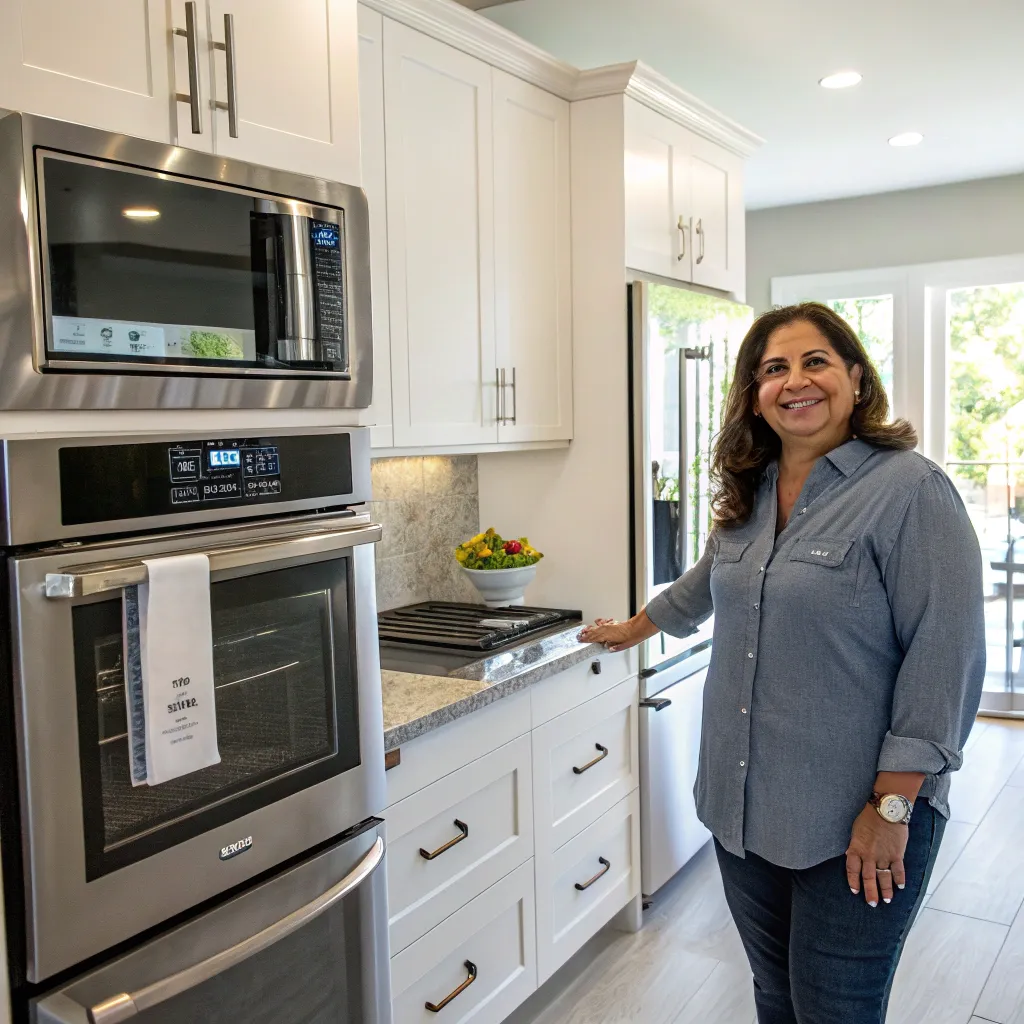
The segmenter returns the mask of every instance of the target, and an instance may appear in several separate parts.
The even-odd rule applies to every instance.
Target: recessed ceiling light
[[[154,208],[146,207],[130,207],[122,210],[122,214],[125,218],[140,220],[153,220],[160,217],[160,211]]]
[[[896,147],[908,147],[920,144],[923,140],[924,136],[918,132],[906,132],[894,136],[888,139],[889,145]]]
[[[862,79],[861,74],[855,71],[850,70],[848,71],[843,71],[828,75],[819,80],[819,85],[827,89],[842,89],[851,87],[860,83]]]

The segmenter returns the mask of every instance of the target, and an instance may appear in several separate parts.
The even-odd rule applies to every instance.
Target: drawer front
[[[533,861],[526,862],[396,956],[391,958],[392,1002],[394,1024],[425,1024],[441,1020],[446,1024],[498,1024],[537,988],[534,904]],[[439,1013],[426,1008],[428,1001],[435,1006],[463,987]]]
[[[533,736],[534,766],[534,791],[537,849],[556,850],[639,786],[637,680],[629,680],[535,730]]]
[[[554,853],[537,854],[536,865],[538,948],[538,983],[542,983],[632,899],[640,890],[639,809],[638,793],[634,791],[581,833]]]
[[[527,734],[531,728],[529,691],[525,690],[496,701],[492,704],[407,742],[400,747],[401,763],[386,772],[387,806],[392,806],[410,795],[518,737]]]
[[[386,811],[388,843],[388,894],[391,953],[399,952],[533,855],[532,771],[530,738],[525,735],[409,797]]]
[[[632,661],[635,655],[632,651],[612,653],[595,648],[598,652],[595,656],[535,685],[530,688],[532,724],[535,728],[607,691],[636,671]]]

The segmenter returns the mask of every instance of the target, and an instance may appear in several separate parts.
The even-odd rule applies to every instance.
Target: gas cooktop
[[[485,654],[555,631],[561,626],[581,621],[581,611],[536,608],[524,606],[491,609],[480,605],[438,602],[428,602],[381,613],[377,618],[381,645],[445,650],[462,654]]]

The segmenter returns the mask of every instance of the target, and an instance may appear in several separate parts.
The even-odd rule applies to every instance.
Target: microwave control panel
[[[249,501],[282,496],[280,446],[234,439],[230,441],[211,441],[172,446],[168,450],[170,501],[175,506],[236,501]]]

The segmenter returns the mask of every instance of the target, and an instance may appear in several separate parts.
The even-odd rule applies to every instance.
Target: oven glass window
[[[73,614],[88,876],[95,877],[147,856],[359,764],[355,663],[349,595],[350,560],[338,559],[213,583],[211,590],[216,711],[220,763],[156,786],[131,786],[123,663],[122,606],[121,599],[76,605]]]
[[[291,216],[275,198],[232,190],[193,180],[153,174],[96,161],[86,162],[43,151],[39,159],[47,281],[47,356],[51,360],[129,364],[139,370],[171,364],[192,366],[200,373],[254,368],[285,376],[298,370],[348,376],[343,211],[322,207],[312,216]]]

